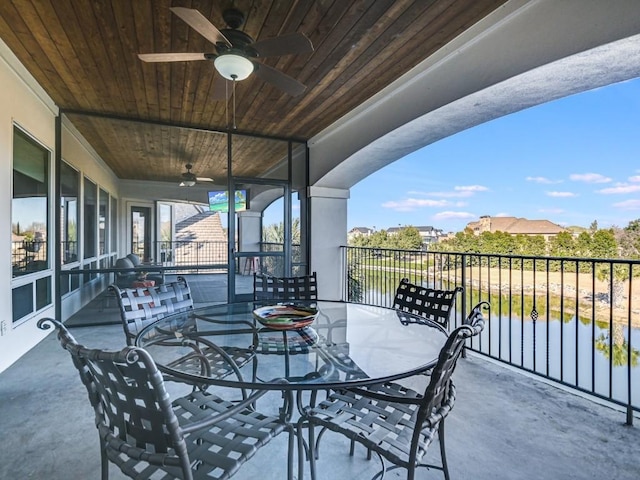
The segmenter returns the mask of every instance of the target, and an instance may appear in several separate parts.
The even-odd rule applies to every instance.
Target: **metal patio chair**
[[[431,371],[426,389],[423,394],[394,382],[359,388],[353,388],[334,391],[316,407],[307,407],[297,425],[299,459],[307,452],[312,480],[316,478],[316,461],[319,443],[326,429],[344,435],[352,441],[364,445],[369,452],[376,452],[382,463],[382,470],[373,478],[381,478],[386,471],[385,460],[394,465],[388,469],[407,468],[407,480],[414,480],[416,467],[425,467],[441,470],[446,480],[450,479],[446,458],[444,421],[454,405],[456,392],[451,376],[467,339],[479,334],[484,329],[485,320],[481,310],[489,305],[485,302],[481,302],[473,308],[465,323],[451,333],[440,353],[437,364]],[[422,460],[431,444],[437,437],[439,445],[441,461],[439,465],[422,463]],[[306,446],[303,441],[302,432],[303,427],[308,427],[308,442]],[[316,442],[315,435],[315,426],[322,429]]]
[[[121,289],[116,284],[109,287],[115,294],[119,307],[121,319],[128,346],[134,346],[137,334],[146,326],[168,315],[193,310],[193,302],[190,288],[187,281],[184,277],[178,276],[177,281],[155,286]],[[245,348],[222,346],[199,342],[196,334],[190,342],[178,339],[176,341],[192,348],[193,352],[174,361],[169,366],[176,367],[183,372],[198,375],[221,378],[233,373],[237,376],[241,376],[239,369],[254,357],[254,350],[250,347]],[[182,321],[191,321],[193,325],[193,332],[197,333],[196,320],[186,318]]]
[[[288,431],[288,478],[292,479],[293,428],[285,419],[260,413],[254,409],[255,401],[268,391],[257,391],[240,403],[232,403],[208,392],[196,390],[171,402],[162,377],[153,360],[144,349],[128,346],[119,351],[90,349],[78,344],[62,323],[52,319],[43,319],[38,322],[39,329],[49,329],[52,323],[58,330],[58,338],[63,348],[69,352],[89,395],[89,400],[95,412],[96,426],[99,432],[101,456],[101,479],[108,480],[109,462],[115,463],[125,475],[138,480],[168,478],[220,480],[230,478],[258,450],[279,434]]]
[[[393,302],[393,308],[402,311],[408,312],[436,322],[447,329],[453,309],[456,297],[456,294],[463,291],[462,287],[457,287],[452,290],[440,290],[427,288],[411,283],[404,277],[398,285]]]

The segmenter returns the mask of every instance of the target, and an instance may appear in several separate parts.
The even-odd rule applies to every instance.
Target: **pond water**
[[[523,319],[514,317],[490,315],[490,320],[479,338],[473,340],[471,347],[493,357],[562,382],[624,403],[628,402],[630,385],[632,405],[640,409],[640,329],[632,328],[630,332],[626,325],[615,325],[610,329],[608,324],[578,318],[542,320]],[[391,306],[393,294],[372,290],[365,292],[364,302]],[[454,323],[460,324],[461,320],[459,314]]]

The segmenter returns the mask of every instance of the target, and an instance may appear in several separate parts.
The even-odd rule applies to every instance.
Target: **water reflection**
[[[634,387],[631,392],[633,405],[640,403],[640,349],[634,346],[640,346],[640,328],[630,328],[622,323],[609,324],[607,312],[591,311],[595,321],[587,315],[576,316],[576,301],[548,297],[490,295],[491,303],[490,321],[473,348],[492,357],[596,394],[626,402],[629,395],[629,380]],[[394,289],[385,287],[386,291],[370,290],[364,292],[363,302],[387,306],[392,306]],[[535,322],[530,315],[534,309],[539,313]],[[455,324],[462,322],[459,307]],[[479,293],[472,292],[474,301],[480,298]],[[467,291],[464,296],[469,299]]]

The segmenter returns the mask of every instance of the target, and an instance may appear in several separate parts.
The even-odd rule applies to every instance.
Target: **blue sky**
[[[409,225],[419,226],[428,225],[447,231],[462,231],[468,222],[477,220],[481,215],[522,217],[529,219],[546,219],[564,226],[577,225],[587,227],[596,219],[600,228],[615,226],[624,227],[632,220],[640,218],[640,78],[575,95],[509,115],[462,132],[423,148],[391,164],[352,187],[348,207],[348,229],[359,226],[380,229]]]

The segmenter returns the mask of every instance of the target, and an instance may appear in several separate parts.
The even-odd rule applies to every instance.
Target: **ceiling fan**
[[[186,171],[181,176],[182,179],[178,186],[183,186],[190,187],[195,186],[199,182],[214,182],[213,178],[205,177],[197,177],[194,173],[190,172],[193,167],[190,163],[185,165]]]
[[[258,61],[257,58],[309,53],[313,51],[312,43],[303,33],[293,33],[258,41],[239,29],[244,24],[245,18],[244,14],[235,8],[229,8],[223,11],[223,18],[229,28],[219,30],[203,15],[198,10],[182,7],[172,7],[171,11],[214,45],[215,53],[159,53],[137,54],[141,60],[147,62],[170,62],[204,60],[213,60],[216,71],[220,74],[214,80],[214,99],[227,99],[230,94],[223,84],[225,79],[235,82],[243,80],[253,73],[262,80],[268,82],[290,95],[295,96],[302,94],[306,88],[304,84],[278,70]]]

